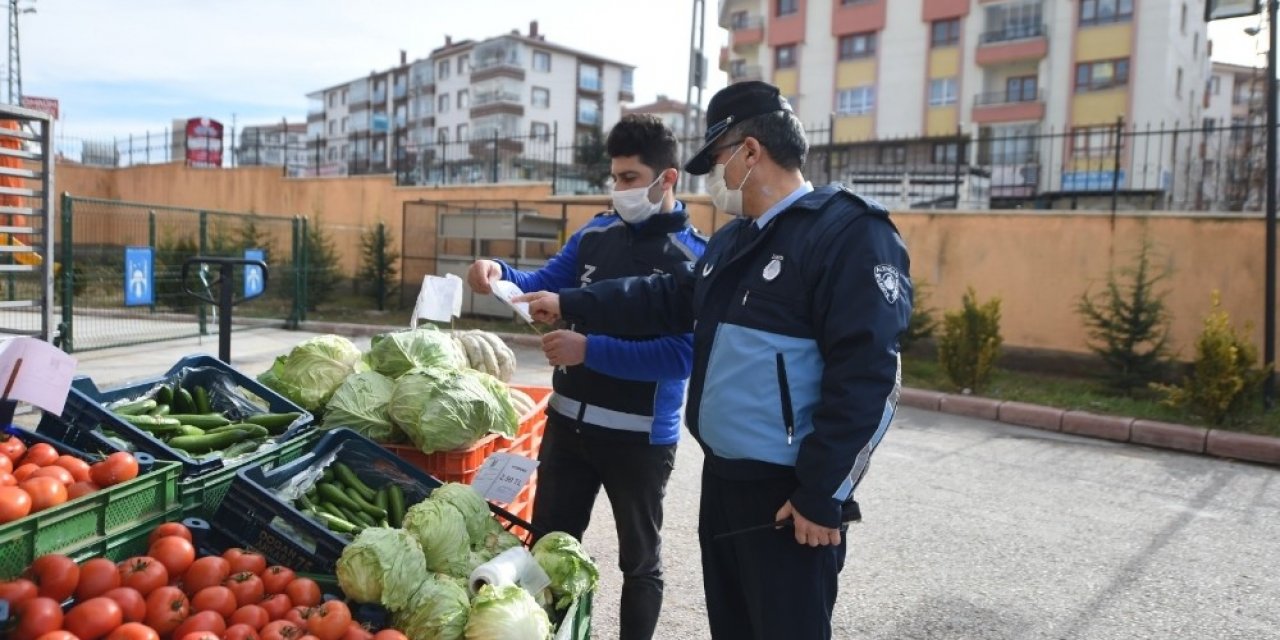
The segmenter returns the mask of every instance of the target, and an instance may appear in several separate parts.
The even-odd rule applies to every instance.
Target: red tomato
[[[374,640],[409,640],[402,632],[392,629],[385,629],[374,634]]]
[[[304,634],[302,628],[284,620],[278,620],[270,623],[260,631],[260,636],[261,640],[299,640]]]
[[[30,514],[33,506],[31,495],[16,486],[0,486],[0,524],[18,520]]]
[[[37,640],[80,640],[75,635],[63,630],[59,630],[46,633],[40,636]]]
[[[208,631],[197,631],[182,635],[175,634],[171,637],[175,640],[221,640],[218,634]]]
[[[106,592],[101,595],[115,600],[121,607],[126,623],[135,622],[141,622],[145,619],[147,611],[145,598],[135,589],[127,587],[119,587]]]
[[[24,574],[36,584],[41,597],[50,598],[60,603],[68,598],[75,592],[80,576],[80,567],[67,556],[58,554],[47,554],[36,559]]]
[[[307,634],[302,636],[297,640],[320,640],[315,636],[310,634]]]
[[[228,621],[233,625],[245,625],[250,627],[256,631],[263,628],[273,619],[269,612],[263,606],[257,605],[246,605],[236,610],[230,617]]]
[[[156,631],[138,622],[127,622],[116,629],[107,636],[107,640],[161,640]]]
[[[256,574],[246,571],[230,575],[224,582],[224,586],[228,587],[235,595],[236,600],[239,606],[258,603],[262,601],[265,593],[262,580]]]
[[[155,559],[147,556],[140,556],[126,559],[117,566],[122,578],[122,586],[136,589],[142,596],[146,597],[155,590],[168,584],[169,576],[166,567]]]
[[[150,592],[146,599],[147,612],[144,622],[163,636],[167,636],[175,629],[186,620],[189,614],[189,602],[185,594],[177,587],[162,586]]]
[[[29,478],[19,483],[19,488],[26,492],[31,496],[33,512],[37,512],[66,502],[68,498],[67,487],[58,479],[46,476],[38,476],[38,471]]]
[[[99,640],[123,624],[123,613],[121,607],[114,600],[104,597],[98,597],[86,600],[75,605],[64,617],[63,626],[64,630],[69,631],[82,640]]]
[[[219,586],[231,573],[229,563],[223,558],[216,556],[200,557],[194,561],[183,576],[183,584],[188,594],[194,594],[209,586]]]
[[[0,473],[0,486],[16,486],[18,482],[17,478],[11,473]]]
[[[285,590],[285,593],[293,604],[308,607],[316,606],[320,603],[322,596],[321,590],[316,582],[308,578],[298,578],[289,583]]]
[[[151,533],[148,539],[148,545],[152,544],[159,538],[172,535],[181,537],[189,541],[193,540],[190,530],[184,525],[178,522],[169,522],[160,525]]]
[[[69,486],[76,481],[68,470],[60,466],[54,465],[50,465],[39,469],[32,473],[28,478],[49,477],[53,478],[65,486]]]
[[[52,445],[45,443],[38,443],[29,447],[20,462],[23,464],[33,464],[43,467],[51,465],[57,460],[60,455]]]
[[[307,618],[312,614],[313,608],[301,606],[295,606],[285,613],[281,619],[289,622],[297,626],[301,629],[305,629]]]
[[[68,455],[62,455],[53,463],[56,465],[65,469],[70,472],[75,482],[89,481],[90,464],[81,459]]]
[[[347,605],[339,600],[330,600],[317,607],[313,613],[307,619],[307,632],[315,636],[320,640],[340,640],[347,630],[352,621],[351,613]]]
[[[15,468],[12,474],[19,483],[20,483],[28,479],[35,472],[42,468],[38,465],[30,463],[24,463]]]
[[[265,610],[272,621],[283,618],[294,606],[288,597],[283,594],[267,594],[257,605]]]
[[[115,452],[102,461],[90,466],[90,479],[96,484],[102,487],[107,487],[131,480],[137,477],[139,470],[137,461],[132,454],[125,452]]]
[[[76,600],[81,601],[100,596],[109,591],[121,586],[121,576],[115,564],[110,560],[103,558],[94,558],[81,565],[79,581],[75,593]]]
[[[258,631],[251,626],[246,624],[234,624],[228,628],[223,637],[223,640],[260,640]]]
[[[72,484],[68,487],[68,499],[73,500],[82,496],[90,494],[100,490],[100,487],[89,481],[80,481]]]
[[[226,629],[226,624],[223,616],[213,611],[194,612],[171,633],[173,638],[183,638],[195,632],[212,632],[216,637],[222,635]]]
[[[195,548],[191,542],[178,536],[167,536],[158,539],[150,545],[147,555],[156,559],[166,568],[168,575],[176,578],[182,576],[193,563],[196,557]]]
[[[36,586],[32,581],[25,579],[16,579],[11,581],[0,583],[0,600],[7,601],[11,609],[15,608],[20,604],[32,599],[38,597],[38,590]]]
[[[0,440],[0,454],[9,459],[15,466],[24,455],[26,451],[26,446],[19,438],[9,435],[4,435]]]
[[[13,461],[4,455],[0,455],[0,473],[12,473],[14,466]]]
[[[230,548],[224,552],[222,557],[230,563],[232,573],[250,572],[256,575],[260,574],[265,570],[267,565],[265,556],[259,553],[238,548]]]
[[[291,582],[296,578],[295,572],[291,569],[277,565],[268,567],[261,575],[264,585],[264,589],[267,594],[275,594],[284,593],[287,586]]]
[[[213,611],[225,618],[236,612],[238,605],[236,598],[230,589],[223,586],[214,586],[204,588],[194,595],[191,600],[191,609],[196,612]]]
[[[372,640],[374,634],[356,622],[353,622],[348,625],[347,631],[343,635],[341,640]]]
[[[13,612],[16,616],[16,625],[10,628],[10,637],[14,640],[33,640],[49,632],[58,630],[62,627],[64,616],[60,605],[60,601],[45,597],[39,597],[26,601],[14,608]]]

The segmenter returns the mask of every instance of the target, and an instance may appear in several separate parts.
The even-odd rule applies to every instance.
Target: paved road
[[[834,620],[837,639],[1102,640],[1185,638],[1259,640],[1280,637],[1280,472],[1269,468],[1093,440],[903,408],[874,459],[871,471],[858,491],[866,521],[854,527]],[[707,638],[695,533],[700,451],[685,439],[669,489],[665,535],[667,594],[659,638]],[[119,380],[153,375],[187,352],[216,350],[216,342],[179,341],[81,355],[83,371]],[[617,551],[607,499],[600,499],[585,543],[604,570],[593,624],[596,638],[616,638],[620,578],[612,565]],[[234,364],[253,374],[265,368],[273,357],[309,334],[251,329],[235,334]],[[550,372],[534,349],[518,348],[520,383],[549,384]]]

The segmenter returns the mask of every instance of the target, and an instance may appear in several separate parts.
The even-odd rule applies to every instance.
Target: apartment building
[[[876,140],[978,137],[979,144],[959,147],[946,141],[932,148],[895,150],[889,161],[917,155],[937,164],[952,164],[956,158],[991,166],[991,185],[1001,184],[1006,193],[1108,189],[1118,175],[1123,186],[1164,184],[1176,169],[1134,161],[1125,153],[1116,172],[1116,124],[1198,127],[1205,109],[1204,92],[1209,75],[1209,47],[1203,0],[720,0],[718,23],[729,32],[729,44],[721,53],[721,66],[732,82],[759,78],[779,85],[808,127],[831,127],[830,140],[836,143]],[[1044,142],[1049,134],[1061,135],[1055,144]]]
[[[1202,145],[1204,160],[1202,170],[1221,177],[1202,187],[1202,199],[1215,204],[1214,209],[1227,211],[1260,210],[1265,192],[1265,125],[1266,105],[1265,68],[1244,66],[1215,62],[1205,91]]]
[[[289,166],[290,175],[301,173],[312,159],[308,152],[305,142],[307,123],[278,123],[269,125],[245,126],[238,134],[235,150],[235,162],[237,166]]]
[[[426,180],[424,166],[465,163],[467,159],[500,155],[505,158],[546,155],[550,163],[553,145],[567,146],[588,132],[607,128],[620,117],[622,105],[633,101],[633,66],[549,42],[534,21],[525,34],[517,31],[479,41],[447,39],[427,57],[410,62],[403,51],[398,66],[309,94],[308,145],[323,159],[320,173],[333,175],[411,169],[415,180]],[[455,175],[454,179],[469,180],[468,175]]]
[[[654,102],[646,104],[623,108],[623,115],[634,113],[643,114],[650,114],[658,117],[669,128],[674,132],[677,138],[682,138],[686,135],[685,131],[686,123],[690,125],[690,132],[696,132],[698,123],[694,107],[684,102],[670,98],[666,95],[659,94]]]

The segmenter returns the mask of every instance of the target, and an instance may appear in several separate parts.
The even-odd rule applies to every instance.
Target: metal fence
[[[53,122],[46,114],[8,105],[0,105],[0,275],[0,334],[36,336],[44,340],[56,339],[56,332],[52,315],[52,285],[55,266],[52,254],[52,190],[54,186],[54,165],[50,151]]]

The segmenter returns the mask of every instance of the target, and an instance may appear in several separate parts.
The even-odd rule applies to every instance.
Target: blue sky
[[[628,4],[582,0],[489,0],[466,2],[444,0],[34,0],[38,12],[21,18],[24,91],[27,95],[55,97],[61,100],[60,133],[68,137],[101,139],[163,130],[175,118],[207,116],[240,126],[306,118],[306,93],[397,64],[401,48],[413,59],[427,56],[449,34],[456,39],[489,37],[516,29],[524,31],[535,18],[548,40],[638,66],[635,77],[636,100],[647,102],[661,93],[684,99],[692,5],[686,0],[653,0]],[[1212,28],[1216,57],[1245,65],[1256,59],[1254,41],[1240,32],[1257,18],[1218,22]],[[706,49],[713,83],[704,99],[724,84],[715,64],[726,34],[716,26],[717,0],[707,0]]]

